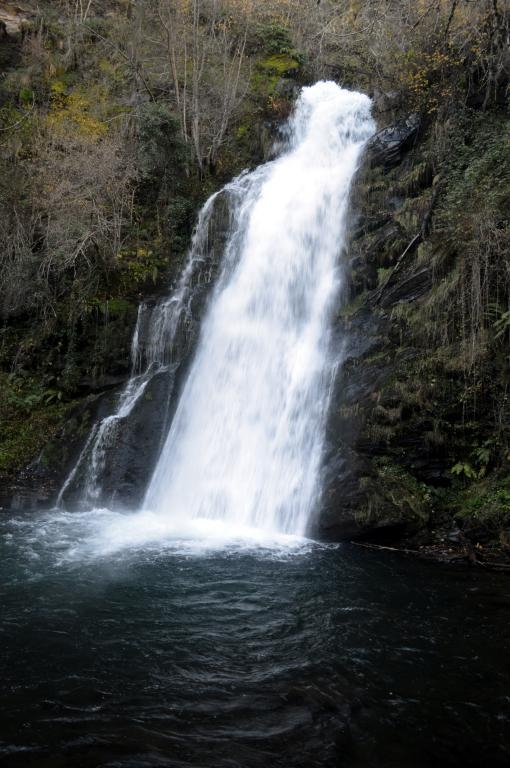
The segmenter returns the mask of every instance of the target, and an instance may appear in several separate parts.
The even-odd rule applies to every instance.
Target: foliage
[[[435,224],[436,236],[451,246],[451,253],[456,260],[456,268],[446,280],[445,287],[451,286],[444,299],[449,306],[449,341],[457,341],[460,337],[468,368],[473,369],[478,359],[486,353],[487,345],[502,344],[505,338],[505,316],[510,300],[510,276],[507,265],[507,254],[510,241],[510,156],[509,149],[510,123],[499,116],[486,116],[483,120],[473,110],[459,115],[457,124],[452,127],[452,136],[445,154],[445,177],[447,184],[439,204]]]
[[[499,473],[491,477],[472,484],[451,502],[451,508],[455,515],[467,525],[472,524],[485,527],[489,533],[493,534],[510,528],[510,475]]]
[[[54,436],[62,421],[69,412],[71,404],[64,401],[62,391],[52,388],[44,388],[38,380],[30,377],[16,377],[0,373],[0,385],[3,395],[0,401],[0,430],[2,434],[0,445],[0,478],[22,468]]]
[[[374,460],[373,465],[375,472],[375,478],[368,477],[362,480],[362,484],[369,493],[366,507],[361,509],[357,516],[358,521],[363,524],[379,522],[403,524],[410,527],[423,525],[429,518],[431,501],[430,489],[423,483],[418,482],[414,477],[389,456],[380,456]]]
[[[291,35],[289,29],[277,23],[271,23],[258,26],[256,34],[260,46],[265,54],[269,56],[276,55],[292,55],[294,52]]]
[[[76,90],[69,93],[63,81],[57,80],[51,84],[51,109],[47,119],[48,127],[59,135],[68,136],[70,131],[97,141],[108,133],[108,125],[93,115],[93,106],[97,107],[105,97],[97,89],[84,91]]]
[[[472,466],[469,462],[458,462],[450,470],[453,476],[462,477],[466,479],[473,479],[478,478],[479,474]]]
[[[159,199],[166,199],[179,187],[179,179],[182,175],[186,157],[186,151],[180,136],[178,117],[171,112],[166,104],[149,102],[141,107],[138,113],[137,125],[138,129],[137,156],[137,166],[140,183],[139,195],[146,201],[154,204]]]
[[[166,266],[165,261],[157,252],[142,246],[132,249],[122,249],[117,255],[117,259],[122,273],[121,280],[127,288],[134,287],[142,288],[151,281],[154,286],[157,283],[160,270],[164,270]]]
[[[400,71],[400,79],[402,88],[409,93],[411,108],[430,116],[446,105],[448,105],[458,92],[458,85],[462,80],[464,74],[462,57],[450,48],[442,49],[437,40],[430,50],[417,50],[409,47],[399,59],[401,64]]]

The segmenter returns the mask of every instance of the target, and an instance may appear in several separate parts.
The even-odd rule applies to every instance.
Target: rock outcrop
[[[427,513],[419,498],[414,499],[414,477],[390,477],[388,486],[401,484],[399,504],[392,497],[393,488],[384,488],[380,481],[381,465],[387,460],[385,423],[374,429],[381,406],[381,393],[399,368],[414,356],[415,351],[400,340],[391,313],[399,304],[419,301],[430,290],[432,282],[430,266],[416,264],[414,257],[422,237],[421,223],[415,236],[405,244],[409,235],[398,219],[407,199],[396,195],[386,196],[387,174],[391,171],[397,178],[408,170],[404,162],[417,139],[420,123],[416,116],[412,116],[380,130],[369,143],[353,192],[352,229],[349,266],[352,296],[350,304],[341,311],[336,323],[339,355],[342,359],[333,392],[324,459],[324,483],[320,512],[313,523],[312,533],[326,539],[341,540],[374,533],[381,529],[419,525]],[[386,408],[390,422],[401,418],[397,399]]]

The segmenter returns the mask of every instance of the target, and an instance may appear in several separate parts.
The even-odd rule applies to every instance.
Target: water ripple
[[[197,540],[188,546],[168,541],[100,556],[88,544],[111,514],[102,510],[88,520],[81,516],[30,515],[0,520],[1,663],[2,667],[0,765],[9,768],[111,767],[232,768],[337,768],[417,768],[491,765],[508,766],[510,709],[507,663],[510,641],[503,604],[509,590],[501,579],[353,551],[349,547],[325,548],[310,543],[266,546],[227,544],[212,551]]]

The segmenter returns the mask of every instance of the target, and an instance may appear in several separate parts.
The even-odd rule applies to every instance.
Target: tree
[[[180,118],[182,134],[185,142],[193,148],[194,157],[202,174],[207,167],[214,166],[220,148],[224,140],[229,123],[247,87],[247,74],[245,66],[245,51],[252,6],[212,0],[158,0],[157,13],[163,34],[161,40],[165,63],[160,78],[167,72],[172,86],[170,94]],[[243,13],[234,18],[233,11],[242,7]]]

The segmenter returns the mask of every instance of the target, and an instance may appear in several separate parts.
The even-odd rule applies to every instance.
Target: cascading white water
[[[168,298],[150,309],[144,304],[140,305],[131,346],[131,376],[119,396],[115,412],[95,424],[74,466],[65,481],[57,497],[56,506],[62,507],[67,492],[81,472],[82,476],[81,505],[87,507],[94,506],[102,499],[102,478],[108,452],[115,449],[119,431],[141,397],[150,381],[156,374],[165,370],[172,358],[174,340],[181,320],[188,311],[188,302],[192,281],[200,267],[205,262],[208,248],[208,232],[217,192],[209,198],[200,213],[185,267],[174,289]],[[145,339],[142,346],[140,329],[145,320],[148,327],[144,335]]]
[[[226,248],[222,273],[203,325],[196,356],[145,499],[144,508],[177,523],[202,519],[220,521],[228,526],[256,528],[268,532],[303,535],[317,498],[320,460],[334,362],[329,349],[332,310],[339,296],[342,278],[339,260],[344,244],[349,190],[364,143],[374,131],[369,98],[343,89],[331,82],[321,82],[303,90],[289,125],[289,148],[283,156],[234,182],[238,197],[236,221]]]

